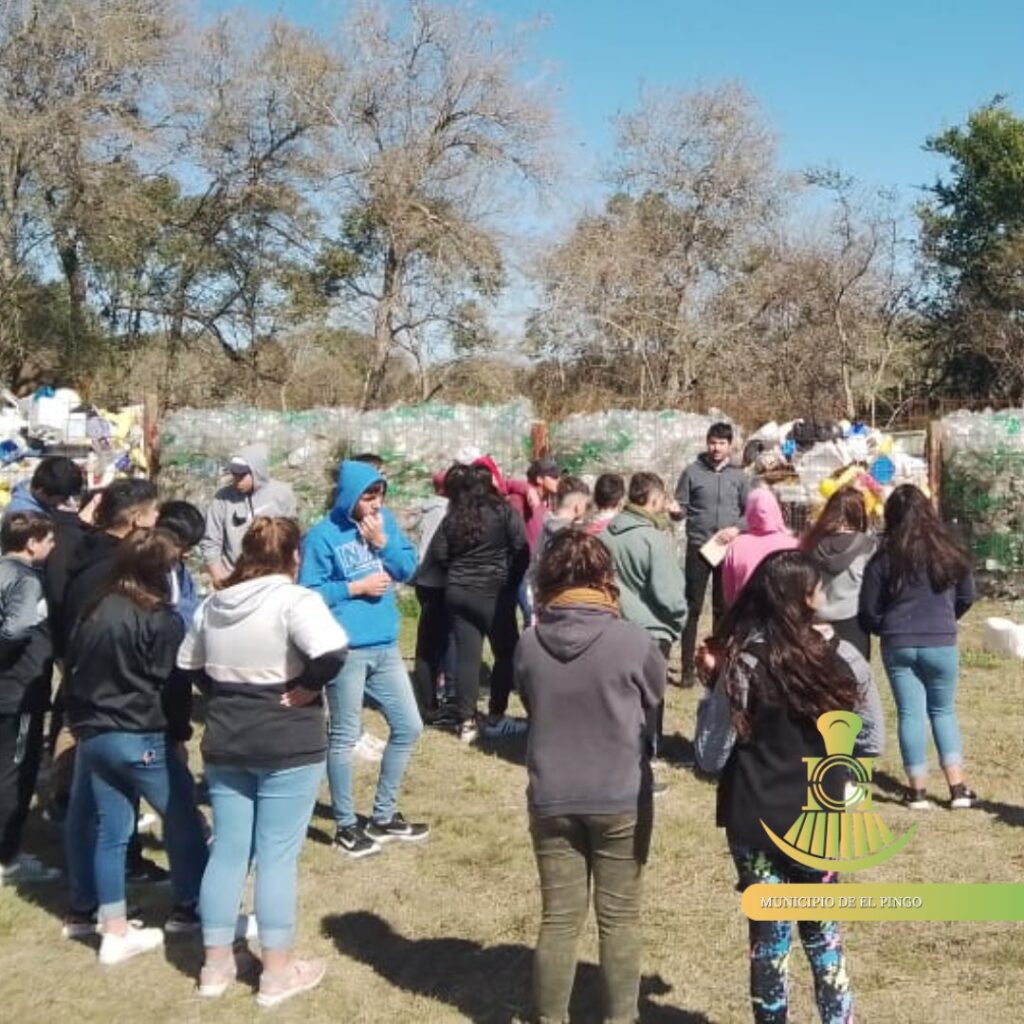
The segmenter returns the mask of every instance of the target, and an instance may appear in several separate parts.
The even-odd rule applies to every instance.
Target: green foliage
[[[966,125],[954,127],[928,140],[925,149],[950,159],[950,173],[930,187],[932,198],[918,208],[922,231],[922,252],[932,272],[934,298],[927,304],[927,328],[939,374],[938,382],[944,390],[958,394],[1000,395],[1018,401],[1024,394],[1024,219],[1024,121],[998,97],[969,116]]]

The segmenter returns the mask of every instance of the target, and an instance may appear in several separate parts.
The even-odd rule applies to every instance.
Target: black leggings
[[[416,595],[420,605],[420,613],[417,630],[415,665],[413,676],[415,695],[422,717],[436,709],[436,688],[437,678],[443,667],[449,644],[451,625],[443,588],[416,586]]]
[[[515,591],[506,589],[496,593],[449,586],[445,593],[447,607],[455,634],[458,657],[456,680],[460,716],[464,721],[475,717],[478,702],[483,640],[485,635],[490,642],[494,661],[491,675],[489,713],[493,716],[500,716],[506,712],[513,682],[513,658],[518,638]]]

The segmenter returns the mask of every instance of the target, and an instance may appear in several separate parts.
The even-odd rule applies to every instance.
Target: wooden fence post
[[[941,420],[932,420],[928,422],[926,441],[926,451],[928,466],[928,482],[933,505],[940,516],[942,512],[941,491],[942,471]]]
[[[143,410],[143,450],[149,470],[150,479],[155,479],[159,471],[159,442],[160,438],[159,423],[159,398],[155,392],[149,392],[144,395]]]
[[[531,425],[531,441],[532,455],[533,459],[539,459],[547,456],[549,452],[549,439],[548,426],[546,421],[534,421]]]

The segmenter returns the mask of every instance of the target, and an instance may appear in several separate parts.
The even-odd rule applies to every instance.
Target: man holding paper
[[[695,681],[694,658],[699,618],[704,604],[709,577],[712,581],[713,622],[717,623],[725,608],[720,565],[729,544],[745,527],[744,514],[751,480],[742,469],[731,464],[733,430],[731,424],[720,422],[709,427],[706,439],[706,451],[681,473],[675,493],[679,516],[686,520],[687,542],[685,561],[685,575],[688,615],[682,638],[682,685],[691,687]]]

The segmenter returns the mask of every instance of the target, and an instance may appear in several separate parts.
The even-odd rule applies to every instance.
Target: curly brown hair
[[[610,552],[598,538],[575,527],[569,527],[556,534],[541,558],[536,575],[536,599],[539,606],[547,605],[560,593],[571,588],[585,588],[603,591],[613,599],[617,599],[619,591],[615,582],[614,569]]]

